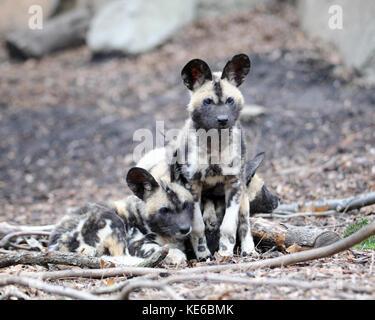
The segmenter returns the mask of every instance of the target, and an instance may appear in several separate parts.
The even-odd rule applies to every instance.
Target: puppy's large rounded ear
[[[206,62],[202,60],[198,59],[193,59],[185,65],[181,72],[181,76],[183,80],[185,85],[188,89],[193,91],[203,85],[205,81],[212,81],[212,74],[210,69]]]
[[[144,200],[158,188],[159,188],[159,185],[152,175],[146,170],[142,168],[137,167],[133,167],[128,172],[126,177],[126,181],[129,187],[136,196],[142,200]]]
[[[247,162],[246,169],[246,185],[248,185],[256,172],[256,171],[263,161],[265,157],[265,152],[264,152],[257,154],[253,159]]]
[[[245,54],[238,54],[233,57],[230,61],[228,61],[223,70],[222,74],[221,79],[226,79],[231,83],[237,87],[241,85],[245,79],[246,76],[249,72],[251,67],[251,63],[249,57]]]

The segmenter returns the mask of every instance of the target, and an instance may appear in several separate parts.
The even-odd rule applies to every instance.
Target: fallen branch
[[[281,224],[278,222],[271,221],[261,218],[253,217],[251,218],[252,234],[255,240],[263,247],[276,247],[282,250],[284,250],[294,244],[296,244],[302,248],[300,249],[305,249],[321,247],[328,245],[339,240],[340,238],[336,233],[326,230],[314,227],[306,226],[295,226],[288,224]]]
[[[256,217],[265,218],[278,218],[286,220],[288,220],[292,218],[301,217],[316,217],[331,216],[341,214],[335,210],[328,210],[330,211],[318,212],[309,212],[293,213],[285,211],[273,211],[272,213],[262,214],[257,214],[253,215]]]
[[[0,264],[0,268],[2,268],[17,264],[35,264],[39,265],[54,264],[76,266],[83,268],[87,268],[96,269],[104,267],[111,267],[115,266],[113,262],[105,260],[103,257],[94,257],[76,253],[70,253],[54,251],[48,251],[46,252],[17,252],[7,253],[1,256]],[[140,268],[157,266],[167,255],[169,251],[169,247],[163,247],[157,251],[149,258],[140,263],[133,268]]]
[[[69,253],[53,251],[48,251],[46,252],[14,252],[2,255],[0,262],[0,268],[8,267],[12,265],[21,264],[30,264],[45,265],[49,263],[53,264],[66,265],[77,266],[83,268],[100,268],[104,262],[104,266],[108,266],[112,265],[108,262],[107,263],[100,258],[96,257],[92,257],[81,254],[75,253]]]
[[[5,235],[16,232],[51,232],[55,226],[55,225],[35,226],[12,225],[6,222],[0,222],[0,235]]]
[[[43,280],[52,280],[68,278],[99,278],[99,279],[118,276],[142,276],[150,274],[154,274],[157,275],[161,273],[166,273],[170,270],[162,268],[142,267],[113,267],[115,268],[93,269],[76,269],[56,271],[36,272],[31,273],[29,272],[20,272],[19,275],[22,276],[26,276]]]
[[[373,193],[369,193],[351,197],[340,199],[333,199],[318,201],[308,202],[301,204],[296,203],[290,204],[282,204],[278,206],[275,210],[275,212],[280,211],[285,211],[297,213],[300,212],[318,212],[323,211],[334,210],[338,212],[344,212],[356,209],[359,209],[366,206],[375,205],[375,192],[371,192]]]
[[[84,292],[67,287],[52,285],[47,283],[40,280],[27,277],[13,276],[0,276],[0,286],[15,285],[21,285],[26,287],[38,289],[49,293],[67,297],[75,299],[86,300],[96,300],[101,298],[90,293]]]

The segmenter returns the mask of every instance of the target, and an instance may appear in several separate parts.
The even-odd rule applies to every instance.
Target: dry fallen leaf
[[[286,250],[286,252],[290,253],[294,253],[302,250],[302,247],[295,243],[293,245],[289,246]]]
[[[117,282],[113,279],[107,279],[106,285],[109,286],[113,285]]]

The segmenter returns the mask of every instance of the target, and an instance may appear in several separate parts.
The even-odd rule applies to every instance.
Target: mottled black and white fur
[[[184,243],[192,229],[193,203],[192,195],[184,188],[178,184],[160,179],[156,180],[147,170],[135,167],[129,170],[126,180],[129,187],[135,194],[122,200],[104,204],[90,203],[71,211],[57,224],[49,239],[49,250],[76,252],[92,256],[103,256],[112,261],[123,264],[133,265],[138,263],[149,256],[163,245],[168,245],[170,249],[165,262],[171,264],[182,264],[186,262],[185,247]]]

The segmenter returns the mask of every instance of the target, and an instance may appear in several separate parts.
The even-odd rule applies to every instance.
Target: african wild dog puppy
[[[76,252],[92,256],[106,256],[110,260],[124,264],[137,264],[144,258],[148,257],[161,246],[168,245],[170,249],[165,262],[171,264],[181,264],[186,262],[184,241],[192,230],[193,200],[192,195],[184,188],[178,184],[167,182],[161,179],[156,180],[148,171],[136,167],[129,170],[126,179],[128,186],[135,194],[122,200],[106,204],[90,203],[72,211],[59,222],[49,238],[49,250]]]
[[[264,159],[264,153],[260,153],[246,163],[246,183],[249,201],[250,201],[250,211],[251,215],[258,213],[269,213],[276,209],[279,204],[280,198],[275,194],[269,191],[258,174],[254,174]],[[222,185],[217,185],[214,187],[203,191],[201,208],[203,208],[203,219],[206,227],[205,232],[209,249],[213,253],[219,249],[219,226],[221,225],[225,212],[224,190]]]
[[[173,170],[178,173],[176,179],[185,185],[193,195],[194,201],[193,229],[190,237],[193,249],[198,259],[205,259],[211,256],[205,236],[205,227],[201,209],[201,196],[205,189],[209,189],[221,184],[224,190],[226,209],[220,229],[220,237],[219,254],[223,256],[232,256],[237,234],[237,231],[240,239],[242,255],[247,255],[255,252],[249,221],[249,200],[245,182],[246,151],[244,134],[240,124],[239,117],[244,101],[243,97],[238,88],[243,82],[250,69],[250,58],[244,54],[240,54],[233,57],[225,66],[222,72],[212,73],[207,63],[199,59],[191,60],[183,69],[181,73],[182,78],[191,95],[188,106],[189,116],[184,127],[176,142],[169,145],[168,157],[173,157],[172,162],[177,169]],[[201,135],[207,133],[214,134],[210,141],[202,145]],[[215,132],[219,142],[215,141]],[[212,155],[212,151],[217,154]]]

